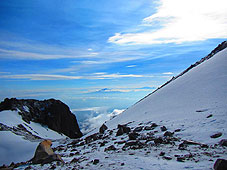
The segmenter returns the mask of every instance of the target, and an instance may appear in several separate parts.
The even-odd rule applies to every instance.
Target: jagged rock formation
[[[28,99],[24,100],[25,99],[18,100],[20,99],[13,98],[9,99],[7,98],[2,102],[0,104],[0,111],[9,110],[18,110],[18,112],[22,117],[22,119],[28,123],[30,123],[30,121],[38,123],[45,126],[45,124],[49,128],[53,130],[63,134],[71,138],[78,138],[82,136],[82,134],[79,128],[76,117],[74,114],[72,114],[68,106],[59,100],[51,99],[41,101],[32,99]]]

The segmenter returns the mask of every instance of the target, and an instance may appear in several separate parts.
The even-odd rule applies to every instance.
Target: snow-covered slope
[[[170,83],[131,107],[111,121],[107,122],[107,126],[110,128],[116,128],[117,124],[123,124],[134,121],[134,124],[143,122],[152,121],[162,125],[168,126],[172,130],[180,128],[182,130],[179,136],[184,136],[185,138],[211,144],[212,143],[217,143],[217,139],[211,139],[210,136],[216,132],[223,132],[222,138],[227,138],[227,134],[226,130],[227,126],[227,49],[224,49],[208,60],[204,62]],[[212,118],[205,118],[212,114]]]
[[[0,165],[4,164],[8,164],[12,162],[19,162],[26,161],[32,158],[34,154],[36,148],[39,142],[44,139],[53,139],[51,140],[57,139],[66,138],[66,136],[58,133],[46,127],[40,125],[40,124],[32,122],[29,124],[22,120],[21,116],[18,113],[18,111],[14,111],[6,110],[8,111],[4,111],[0,112]]]
[[[220,51],[210,58],[210,56],[201,63],[200,62],[164,86],[146,97],[122,113],[106,123],[99,129],[93,131],[79,139],[72,140],[68,139],[56,142],[54,150],[56,154],[60,154],[65,162],[65,164],[55,163],[40,165],[24,165],[18,169],[32,168],[33,169],[96,169],[103,169],[108,170],[117,169],[132,170],[130,169],[159,170],[179,170],[177,169],[198,170],[211,169],[218,158],[227,159],[226,146],[227,148],[227,134],[226,130],[227,126],[227,48]]]

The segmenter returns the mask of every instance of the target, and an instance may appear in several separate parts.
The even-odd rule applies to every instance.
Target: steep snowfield
[[[123,124],[134,121],[133,125],[142,122],[152,121],[158,124],[167,126],[171,131],[179,128],[183,130],[178,135],[187,139],[198,141],[209,144],[213,144],[220,140],[220,138],[216,139],[211,139],[209,136],[217,132],[222,132],[223,134],[221,138],[227,138],[227,134],[226,130],[227,126],[227,49],[224,49],[208,60],[204,62],[170,83],[131,107],[114,119],[107,122],[107,126],[110,128],[116,128],[118,124]],[[214,115],[210,118],[205,118],[210,114]]]
[[[18,113],[18,111],[3,111],[1,112],[0,113],[1,117],[0,122],[1,123],[8,126],[14,128],[12,127],[17,127],[17,125],[21,124],[30,132],[34,135],[35,135],[41,138],[48,139],[59,139],[67,137],[64,135],[62,135],[48,128],[49,127],[42,126],[38,123],[30,122],[30,124],[29,124],[22,120],[21,116]]]

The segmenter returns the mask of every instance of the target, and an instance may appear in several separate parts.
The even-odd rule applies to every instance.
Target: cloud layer
[[[227,38],[227,1],[223,0],[215,0],[217,1],[209,0],[160,0],[158,4],[157,11],[156,13],[148,17],[144,18],[142,22],[143,26],[144,27],[148,28],[144,31],[133,33],[117,33],[113,36],[108,39],[108,42],[119,44],[151,44],[174,43],[179,43],[188,42],[199,41],[216,38]],[[159,29],[153,27],[159,24]]]

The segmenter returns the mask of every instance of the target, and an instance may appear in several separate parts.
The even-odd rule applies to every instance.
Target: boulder
[[[217,159],[213,167],[214,170],[227,170],[227,160],[223,159]]]
[[[120,125],[119,123],[118,128],[118,130],[116,136],[120,136],[124,134],[124,133],[128,133],[127,134],[131,131],[130,127],[128,127],[125,125]]]
[[[214,134],[209,137],[213,138],[217,138],[223,135],[222,134],[221,132],[218,133]]]
[[[166,131],[164,134],[164,136],[168,137],[166,136],[171,137],[172,137],[174,133],[175,132]]]
[[[135,132],[132,132],[128,134],[129,138],[129,140],[136,140],[139,135],[139,134]]]
[[[160,127],[161,131],[163,131],[163,132],[167,130],[168,129],[164,126]]]
[[[133,131],[134,132],[139,132],[143,130],[143,126],[138,126],[140,127],[136,127]]]
[[[63,163],[64,163],[64,162],[61,157],[60,155],[54,153],[51,147],[52,143],[50,140],[45,140],[41,142],[38,146],[35,152],[35,154],[33,158],[28,162],[30,162],[34,164],[43,164],[50,163],[54,161],[59,161]]]
[[[105,153],[107,151],[115,151],[116,149],[114,145],[112,145],[104,149]]]
[[[109,128],[104,124],[100,127],[99,132],[103,134],[105,131],[106,130]]]
[[[220,146],[227,146],[227,139],[222,139],[219,143]]]

